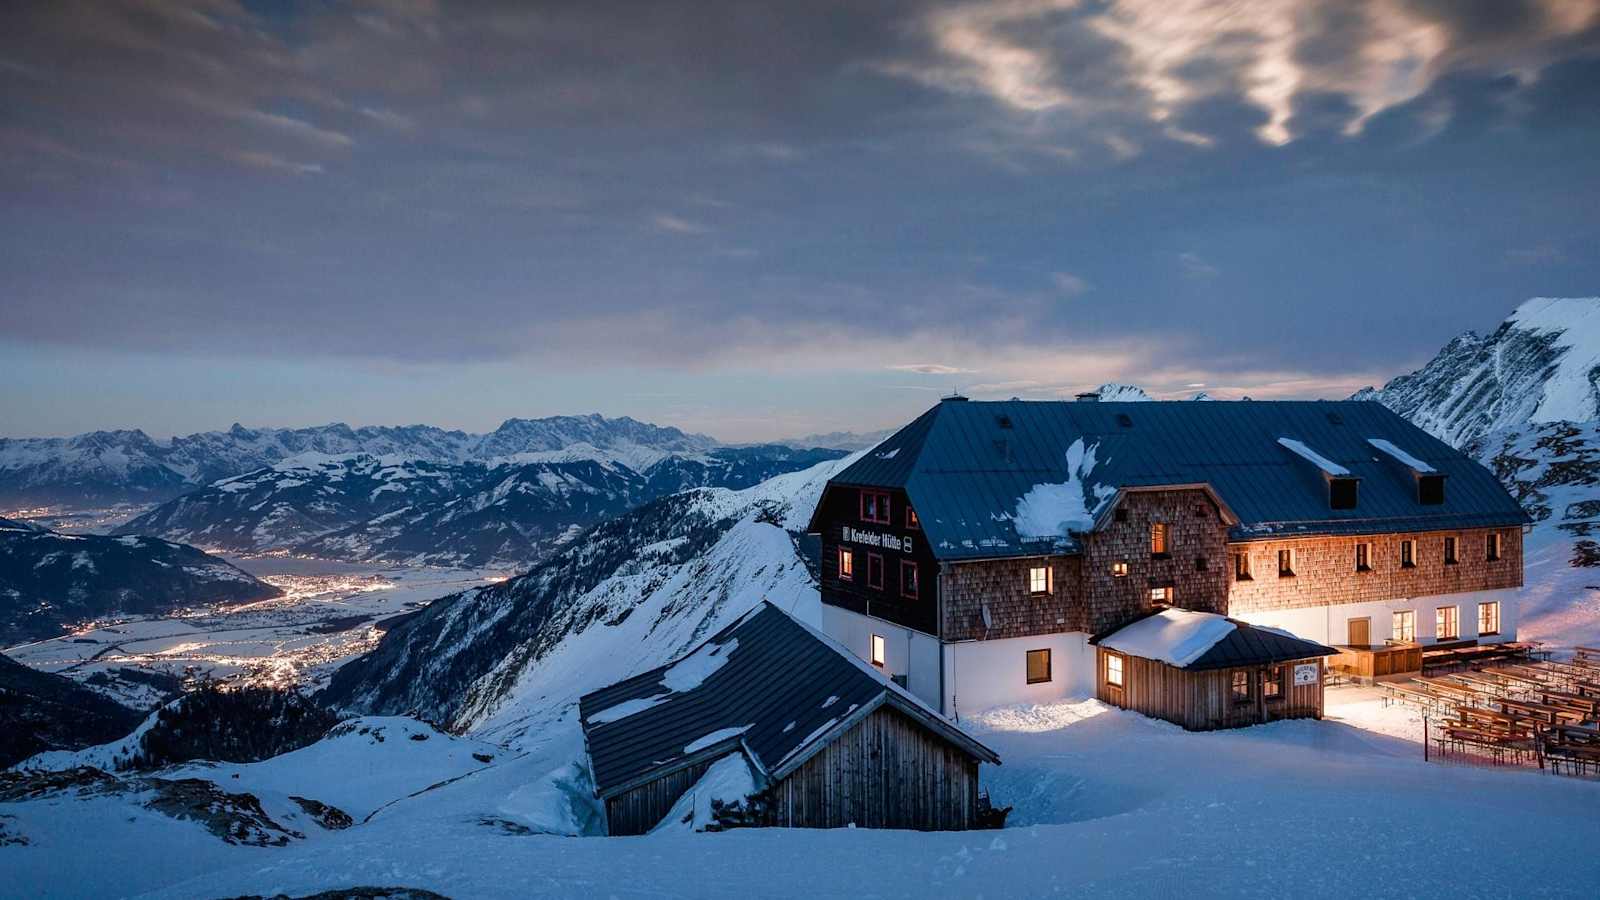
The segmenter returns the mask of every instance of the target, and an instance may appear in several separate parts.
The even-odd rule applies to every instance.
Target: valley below
[[[318,690],[343,661],[372,649],[393,619],[419,610],[436,597],[505,579],[507,573],[500,570],[378,566],[280,555],[226,558],[234,565],[283,591],[282,596],[244,604],[225,604],[185,610],[166,616],[137,616],[87,623],[68,635],[6,649],[8,656],[33,668],[70,677],[135,710],[153,708],[185,685],[223,679],[237,684]]]

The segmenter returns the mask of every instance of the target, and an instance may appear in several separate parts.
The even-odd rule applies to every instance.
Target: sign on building
[[[1294,667],[1294,686],[1305,686],[1314,685],[1317,680],[1318,666],[1315,664],[1299,664]]]

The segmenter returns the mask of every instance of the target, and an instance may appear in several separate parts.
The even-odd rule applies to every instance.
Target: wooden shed
[[[715,765],[737,753],[750,765],[759,819],[746,823],[794,827],[859,827],[954,830],[974,827],[978,821],[980,763],[999,764],[999,757],[875,669],[769,603],[764,603],[677,661],[582,697],[580,711],[596,793],[603,802],[609,835],[641,834],[653,830],[687,793],[698,790]]]
[[[1107,703],[1175,723],[1189,730],[1215,730],[1296,718],[1322,718],[1324,659],[1338,651],[1279,630],[1255,626],[1215,614],[1165,608],[1092,641],[1097,645],[1097,698]]]

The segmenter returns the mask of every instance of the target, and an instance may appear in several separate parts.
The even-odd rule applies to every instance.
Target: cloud
[[[696,235],[705,234],[711,231],[710,227],[673,214],[665,213],[657,213],[652,216],[650,221],[655,228],[661,231],[677,234],[688,235]]]
[[[1181,270],[1186,278],[1197,280],[1211,279],[1220,274],[1220,270],[1196,253],[1192,252],[1184,252],[1177,255]]]
[[[921,363],[919,364],[905,364],[886,366],[888,370],[930,375],[944,375],[967,374],[976,370],[941,364]]]
[[[1051,280],[1058,292],[1067,297],[1076,297],[1089,291],[1092,287],[1088,282],[1080,277],[1068,272],[1052,272]]]

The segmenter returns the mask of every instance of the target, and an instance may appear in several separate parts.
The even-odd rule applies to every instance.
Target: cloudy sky
[[[506,417],[594,411],[661,421],[739,441],[901,423],[953,388],[975,397],[1059,397],[1112,379],[1139,383],[1162,395],[1333,397],[1415,367],[1459,330],[1489,328],[1527,296],[1600,294],[1600,0],[1247,0],[999,0],[995,2],[312,2],[21,0],[0,8],[0,391],[0,435],[52,434],[136,426],[160,435],[228,426],[419,422],[484,430]]]

